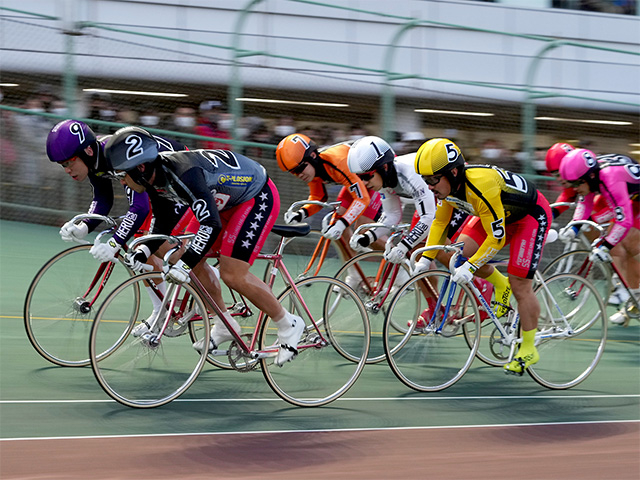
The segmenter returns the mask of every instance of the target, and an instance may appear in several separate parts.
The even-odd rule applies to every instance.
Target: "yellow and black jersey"
[[[538,199],[538,192],[535,186],[523,177],[495,166],[483,165],[474,165],[465,167],[464,186],[455,195],[450,195],[438,205],[427,241],[427,246],[444,244],[454,210],[458,209],[480,218],[487,235],[487,239],[469,261],[480,268],[504,246],[506,234],[505,226],[524,218],[535,206]],[[429,258],[434,258],[437,252],[429,251],[424,254]]]

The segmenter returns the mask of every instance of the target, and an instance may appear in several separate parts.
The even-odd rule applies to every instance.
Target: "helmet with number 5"
[[[424,176],[444,175],[451,183],[452,191],[456,191],[462,183],[463,173],[465,165],[465,160],[462,153],[457,145],[449,139],[443,138],[435,138],[426,142],[418,149],[415,159],[415,168],[416,172]],[[456,175],[451,171],[457,169]]]
[[[303,162],[308,162],[315,165],[316,161],[312,155],[315,151],[317,155],[317,146],[309,137],[303,134],[294,133],[281,140],[276,149],[276,157],[279,168],[286,172],[290,172]]]
[[[113,170],[130,171],[142,164],[155,161],[158,156],[159,150],[157,142],[149,132],[139,127],[126,127],[118,130],[110,137],[105,146],[105,154],[107,159],[111,164]]]
[[[550,172],[555,172],[559,171],[560,165],[562,160],[566,154],[574,150],[574,147],[566,143],[556,143],[551,147],[549,148],[545,156],[546,169]]]
[[[46,152],[50,161],[56,163],[61,163],[69,160],[74,157],[79,157],[88,165],[97,153],[97,139],[95,134],[89,126],[83,122],[77,120],[69,119],[60,122],[53,127],[47,136],[46,145]],[[86,147],[93,147],[93,155],[90,155],[85,152]]]

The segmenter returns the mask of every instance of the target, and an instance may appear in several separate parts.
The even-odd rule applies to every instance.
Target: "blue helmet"
[[[61,163],[77,156],[87,163],[92,159],[83,151],[90,146],[94,146],[94,156],[97,152],[97,141],[96,136],[89,126],[78,120],[69,119],[60,122],[54,126],[47,136],[46,145],[46,150],[49,160],[55,163]]]

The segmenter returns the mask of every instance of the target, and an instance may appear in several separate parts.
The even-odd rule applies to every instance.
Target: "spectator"
[[[183,106],[176,108],[173,115],[171,129],[180,133],[191,134],[195,134],[196,121],[195,110],[190,107]],[[193,149],[197,148],[197,141],[191,138],[181,136],[180,141],[186,145],[189,149]]]
[[[219,128],[218,122],[221,118],[220,112],[221,102],[216,101],[201,102],[200,109],[200,114],[195,129],[195,133],[202,136],[225,139],[230,138],[229,133]],[[229,144],[213,141],[197,140],[197,147],[203,149],[229,149]]]
[[[425,135],[420,131],[411,131],[403,133],[401,139],[400,147],[398,151],[398,155],[402,155],[410,153],[417,152],[418,148],[426,141]]]

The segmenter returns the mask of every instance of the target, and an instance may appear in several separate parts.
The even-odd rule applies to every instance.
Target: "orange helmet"
[[[314,162],[311,156],[312,152],[317,151],[317,146],[309,137],[303,134],[294,133],[281,140],[276,149],[276,156],[278,164],[281,170],[288,172],[293,170],[304,161]]]

